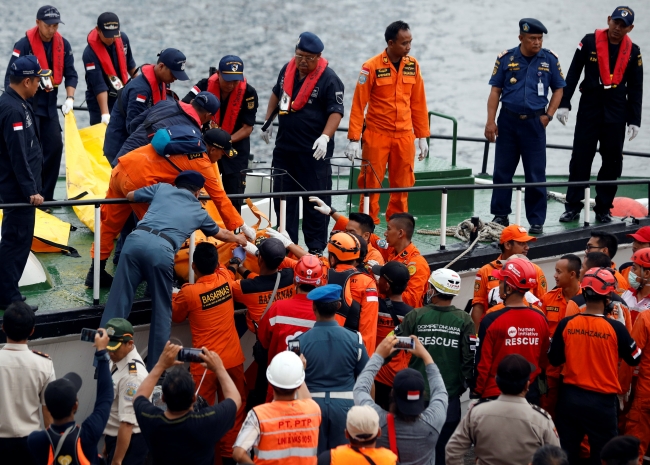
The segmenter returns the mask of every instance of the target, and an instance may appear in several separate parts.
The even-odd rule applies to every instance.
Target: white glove
[[[101,123],[108,125],[110,121],[110,114],[102,114],[101,117]]]
[[[66,115],[73,109],[74,99],[70,98],[66,98],[66,99],[61,109],[63,114]]]
[[[268,145],[273,134],[273,128],[274,128],[273,124],[270,124],[268,128],[264,131],[261,131],[261,137],[263,141]]]
[[[241,232],[245,233],[244,234],[250,242],[254,242],[256,238],[256,232],[253,228],[249,226],[244,223],[240,227]]]
[[[172,287],[172,294],[176,294],[176,293],[180,292],[180,289],[176,287]]]
[[[558,109],[555,114],[555,116],[560,123],[564,125],[568,122],[569,114],[570,110],[567,108],[558,108]]]
[[[249,242],[244,248],[245,251],[249,254],[253,256],[257,255],[258,249],[254,244]]]
[[[309,197],[309,201],[318,204],[312,208],[316,210],[321,213],[325,215],[330,215],[332,208],[327,205],[319,198],[314,196],[310,196],[312,197]]]
[[[360,159],[361,158],[360,149],[360,142],[358,141],[349,141],[348,145],[344,151],[345,156],[351,161],[353,162],[354,158]]]
[[[420,150],[420,155],[419,153],[418,160],[420,161],[425,160],[423,159],[427,157],[429,150],[429,149],[426,138],[419,138],[421,139],[417,139],[417,144]]]
[[[316,160],[321,160],[326,156],[327,152],[327,146],[331,138],[323,133],[315,142],[312,147],[312,149],[315,149],[313,156]]]
[[[634,139],[638,134],[640,128],[638,127],[640,126],[633,125],[629,125],[628,128],[627,135],[629,138],[628,140],[630,141]]]
[[[281,233],[271,228],[267,228],[266,231],[268,235],[272,238],[275,238],[281,241],[284,247],[286,248],[293,244],[293,242],[288,236],[285,231],[285,233]]]

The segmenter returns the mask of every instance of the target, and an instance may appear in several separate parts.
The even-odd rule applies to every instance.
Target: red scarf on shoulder
[[[156,78],[154,70],[154,65],[146,64],[141,67],[141,71],[143,76],[149,84],[152,90],[152,97],[154,106],[160,101],[166,99],[167,85],[163,83],[159,83]]]
[[[233,90],[230,95],[223,121],[220,121],[221,117],[221,111],[218,111],[213,117],[212,121],[231,135],[233,133],[236,121],[242,106],[247,85],[245,77]],[[221,104],[219,80],[219,74],[215,72],[208,80],[208,85],[207,90],[218,98]]]
[[[629,36],[625,35],[620,45],[620,49],[616,61],[613,74],[610,71],[609,48],[609,42],[607,33],[608,29],[595,30],[596,49],[600,76],[601,80],[605,88],[615,87],[621,83],[631,55],[632,47],[632,42]]]
[[[126,84],[129,78],[123,43],[121,37],[115,37],[114,44],[116,48],[118,58],[119,70],[119,74],[115,69],[115,68],[104,43],[102,42],[96,29],[93,29],[88,35],[87,42],[99,60],[101,68],[105,74],[119,77],[124,85]]]
[[[283,90],[290,98],[290,107],[292,111],[298,111],[302,109],[307,102],[319,79],[322,75],[328,65],[328,61],[321,57],[318,61],[317,67],[309,74],[305,77],[305,81],[299,91],[295,99],[294,99],[292,94],[294,85],[294,81],[297,68],[295,58],[289,61],[285,71],[283,86]]]
[[[60,85],[63,79],[64,59],[65,52],[63,38],[57,31],[52,40],[52,55],[53,63],[48,62],[42,40],[38,31],[38,26],[26,31],[26,36],[28,39],[32,52],[36,57],[43,68],[52,70],[53,76],[53,82],[54,86]]]

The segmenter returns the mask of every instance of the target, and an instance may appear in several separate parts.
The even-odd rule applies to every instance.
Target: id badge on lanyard
[[[538,83],[537,88],[538,96],[545,96],[545,92],[544,85],[540,79]]]
[[[290,106],[290,97],[284,90],[279,103],[280,114],[284,114],[288,113]]]

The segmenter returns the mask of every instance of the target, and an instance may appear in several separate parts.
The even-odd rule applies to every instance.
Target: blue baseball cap
[[[307,299],[318,302],[327,303],[339,301],[341,300],[342,292],[342,287],[337,284],[330,284],[323,286],[319,287],[311,291],[307,295]]]
[[[222,58],[219,63],[219,72],[223,79],[227,81],[243,81],[244,79],[243,73],[244,69],[244,65],[242,60],[238,57],[233,55],[229,55]]]
[[[633,10],[626,6],[618,6],[614,11],[611,16],[611,20],[619,19],[623,20],[628,27],[633,24],[635,15]]]
[[[61,21],[61,16],[57,8],[50,5],[46,5],[39,8],[36,19],[44,22],[49,25],[59,23],[66,24]]]
[[[181,154],[202,154],[206,151],[206,147],[203,141],[199,130],[188,125],[177,125],[159,129],[155,133],[151,141],[152,146],[158,155],[167,156]]]
[[[524,18],[519,21],[520,33],[537,34],[545,34],[548,32],[545,26],[539,20],[532,18]]]
[[[162,63],[169,68],[174,76],[179,80],[184,81],[189,80],[189,78],[185,72],[186,57],[182,52],[174,48],[168,48],[161,51],[158,55],[158,63]]]
[[[204,186],[205,180],[204,176],[200,173],[194,170],[185,170],[177,175],[174,181],[174,185],[183,184],[189,184],[198,187],[202,188]]]
[[[42,69],[35,55],[26,55],[18,58],[13,62],[9,69],[9,74],[14,76],[29,77],[44,77],[51,76],[52,71],[48,69]]]
[[[209,113],[213,115],[220,109],[220,103],[215,95],[207,91],[201,91],[194,97],[194,101],[205,110]]]
[[[299,37],[298,41],[296,44],[296,48],[308,53],[318,54],[322,52],[324,48],[324,44],[323,43],[318,36],[310,32],[303,32]]]

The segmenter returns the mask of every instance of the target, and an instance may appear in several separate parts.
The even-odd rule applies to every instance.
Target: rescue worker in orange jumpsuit
[[[387,165],[390,187],[411,187],[415,184],[414,165],[416,152],[414,140],[420,150],[419,160],[423,160],[428,154],[427,138],[430,134],[424,84],[418,62],[409,55],[412,39],[409,25],[402,21],[396,21],[388,26],[385,32],[387,47],[383,52],[363,64],[354,93],[348,132],[349,141],[344,154],[351,160],[362,158],[371,164],[372,168],[363,168],[357,181],[360,188],[381,188]],[[385,217],[389,218],[395,213],[408,211],[408,193],[391,193]],[[371,194],[370,199],[370,213],[375,223],[379,224],[379,194]],[[360,140],[363,136],[363,146],[361,150]],[[360,206],[364,202],[362,195]]]
[[[633,238],[632,251],[634,253],[641,249],[646,248],[650,248],[650,226],[644,226],[632,234],[628,234],[627,237]],[[626,262],[621,265],[618,270],[625,279],[629,281],[628,276],[632,268],[633,262]]]
[[[497,259],[480,268],[476,275],[474,287],[474,296],[472,302],[472,318],[476,328],[480,327],[481,320],[486,313],[489,307],[488,297],[489,291],[499,285],[499,280],[492,275],[492,271],[502,269],[504,262],[514,254],[520,254],[527,255],[529,248],[529,242],[533,242],[537,240],[535,237],[528,235],[526,229],[518,225],[512,224],[503,229],[500,236],[499,245],[501,253]],[[533,264],[537,272],[537,284],[530,290],[539,300],[546,293],[547,287],[546,279],[541,269],[537,265]]]
[[[630,287],[621,297],[629,308],[631,313],[632,325],[640,314],[650,309],[650,249],[641,249],[633,254],[632,259],[632,265],[628,274],[628,280]]]
[[[117,166],[112,171],[106,198],[125,198],[127,193],[143,187],[162,182],[172,184],[179,172],[187,170],[199,171],[205,177],[205,189],[215,204],[227,229],[232,231],[245,223],[228,198],[217,175],[214,164],[226,153],[230,153],[232,146],[229,135],[221,129],[211,129],[204,134],[202,140],[199,130],[184,126],[175,126],[167,129],[159,129],[150,144],[135,150],[119,158]],[[148,204],[102,204],[101,209],[100,287],[110,287],[113,279],[104,268],[114,246],[113,242],[119,234],[132,211],[141,220],[147,210]],[[94,279],[94,260],[86,277],[86,286],[92,287]],[[174,139],[175,135],[191,141],[181,145]],[[91,258],[95,254],[94,243],[91,249]]]
[[[234,305],[232,289],[232,278],[228,270],[219,264],[217,250],[210,242],[198,243],[194,252],[192,266],[196,280],[194,284],[184,284],[181,289],[172,295],[172,321],[180,324],[188,318],[192,335],[192,347],[204,347],[219,355],[228,374],[239,391],[242,401],[237,413],[233,428],[222,437],[215,450],[215,457],[221,457],[221,463],[232,462],[232,447],[245,418],[246,382],[243,363],[245,361],[234,319]],[[196,363],[191,363],[190,369],[199,393],[210,405],[214,405],[215,400],[224,401],[224,395],[215,373]]]
[[[370,356],[374,352],[376,344],[378,313],[378,292],[374,278],[362,273],[356,268],[360,254],[360,243],[352,233],[343,232],[332,235],[328,244],[328,255],[329,269],[327,275],[327,283],[341,285],[344,298],[341,301],[341,306],[337,312],[336,319],[339,325],[361,333],[366,350]]]

